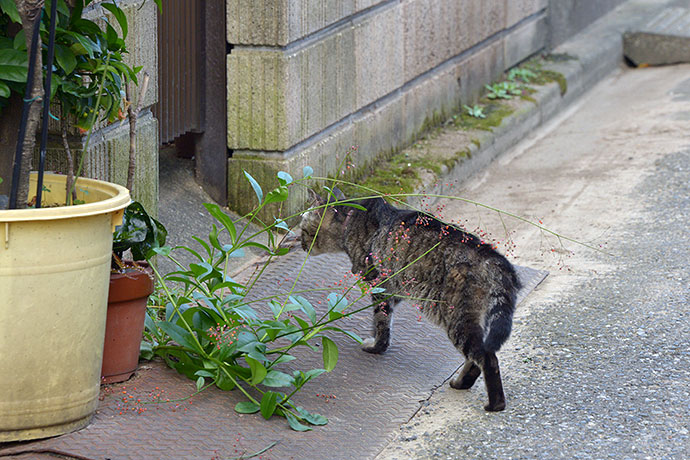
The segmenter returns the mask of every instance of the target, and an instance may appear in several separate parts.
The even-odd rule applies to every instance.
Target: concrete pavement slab
[[[212,388],[187,401],[165,402],[190,395],[195,391],[194,382],[168,368],[160,361],[143,364],[133,379],[122,384],[103,386],[99,407],[93,422],[83,430],[48,440],[19,444],[8,449],[0,448],[0,457],[21,452],[51,452],[72,458],[153,460],[166,459],[204,459],[238,457],[244,452],[250,454],[277,443],[263,455],[263,459],[335,459],[372,458],[387,444],[398,427],[412,418],[432,391],[451,377],[462,363],[462,357],[447,338],[445,332],[422,320],[411,304],[397,309],[391,347],[384,355],[371,355],[360,350],[358,344],[341,336],[333,336],[340,349],[339,363],[331,373],[320,376],[292,399],[299,405],[328,417],[329,423],[308,433],[291,431],[283,418],[275,417],[266,422],[259,414],[243,415],[234,412],[233,407],[244,398],[238,391],[225,392]],[[304,294],[317,308],[325,308],[325,295],[331,291],[343,291],[343,280],[351,280],[349,259],[343,255],[324,255],[308,259],[295,290],[322,290]],[[290,254],[271,264],[251,293],[251,299],[264,298],[289,289],[306,255],[296,247]],[[367,338],[371,325],[371,311],[364,311],[342,321],[341,327]],[[545,278],[546,272],[520,267],[518,273],[524,285],[518,296],[519,302]],[[321,352],[295,352],[302,370],[322,367]],[[254,308],[270,315],[268,306],[260,302]],[[351,310],[368,305],[366,300],[352,305]],[[483,403],[472,400],[480,410]]]

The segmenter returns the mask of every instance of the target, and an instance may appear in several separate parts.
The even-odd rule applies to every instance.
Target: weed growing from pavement
[[[512,81],[503,81],[489,85],[484,85],[488,92],[486,97],[489,99],[511,99],[515,96],[518,96],[522,94],[522,90],[520,89],[519,85]]]
[[[468,115],[475,118],[486,118],[486,116],[483,111],[483,107],[479,105],[475,104],[475,105],[471,107],[467,105],[463,105],[463,107]]]

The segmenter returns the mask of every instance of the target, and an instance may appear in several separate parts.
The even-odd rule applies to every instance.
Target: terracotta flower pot
[[[139,268],[132,268],[123,273],[111,273],[110,279],[104,349],[101,376],[101,383],[115,383],[124,381],[130,378],[137,368],[140,348],[144,327],[147,300],[154,288],[152,271],[145,262],[138,262]]]

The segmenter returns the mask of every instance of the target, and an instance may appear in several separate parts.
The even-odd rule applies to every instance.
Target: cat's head
[[[303,213],[300,226],[301,230],[301,242],[303,250],[308,251],[311,246],[311,255],[344,251],[343,238],[347,208],[331,204],[345,199],[345,195],[335,186],[332,190],[334,196],[328,194],[326,198],[314,193],[311,208],[316,208]],[[316,239],[312,246],[315,235]]]

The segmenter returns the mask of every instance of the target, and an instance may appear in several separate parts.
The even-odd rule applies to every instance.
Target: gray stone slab
[[[638,29],[626,32],[623,37],[624,56],[637,66],[644,65],[666,65],[690,62],[690,8],[671,7],[663,10],[649,21]]]

